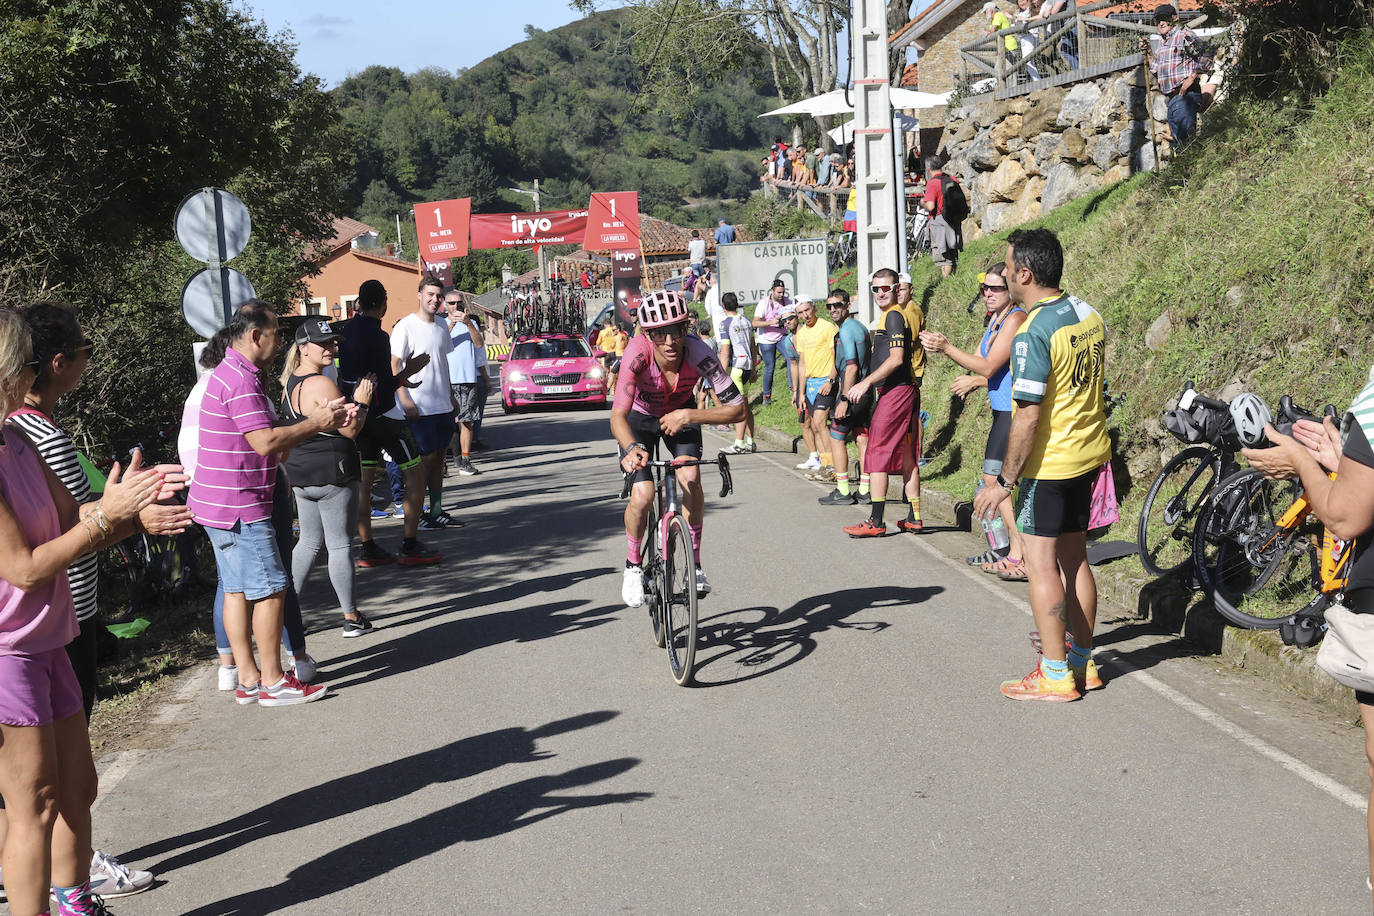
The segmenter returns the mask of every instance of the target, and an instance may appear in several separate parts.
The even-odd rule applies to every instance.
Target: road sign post
[[[182,292],[181,305],[184,317],[196,332],[208,337],[229,324],[237,304],[257,296],[251,283],[242,273],[222,265],[242,252],[251,235],[251,218],[245,204],[235,195],[223,189],[207,187],[192,192],[180,204],[174,217],[174,233],[183,250],[208,266],[188,280]]]

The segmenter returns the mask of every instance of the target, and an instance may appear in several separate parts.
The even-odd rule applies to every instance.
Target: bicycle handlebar
[[[707,465],[718,465],[722,481],[719,497],[723,498],[733,492],[733,483],[726,452],[720,451],[715,459],[661,460],[655,459],[648,461],[644,467],[649,468],[671,468],[675,470],[680,468]],[[624,499],[628,497],[633,485],[633,478],[636,472],[626,472],[620,498]]]

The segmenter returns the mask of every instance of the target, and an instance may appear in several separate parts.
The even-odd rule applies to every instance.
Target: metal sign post
[[[230,192],[217,188],[203,188],[188,195],[178,207],[174,220],[174,232],[179,243],[189,255],[206,264],[207,268],[194,275],[183,288],[181,303],[183,314],[193,330],[206,337],[227,326],[237,305],[256,296],[253,285],[242,273],[222,265],[242,252],[251,235],[251,219],[245,204]]]

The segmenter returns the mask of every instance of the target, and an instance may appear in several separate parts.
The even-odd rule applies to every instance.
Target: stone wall
[[[988,35],[988,22],[980,13],[985,0],[970,0],[946,16],[917,42],[919,52],[918,89],[926,92],[939,93],[954,89],[963,71],[959,48]]]
[[[947,159],[946,170],[962,183],[972,211],[964,226],[964,239],[970,240],[1032,220],[1074,198],[1156,167],[1156,156],[1167,158],[1170,151],[1166,101],[1159,93],[1151,93],[1154,144],[1147,115],[1143,71],[1139,69],[1002,101],[971,101],[950,113],[940,151]]]

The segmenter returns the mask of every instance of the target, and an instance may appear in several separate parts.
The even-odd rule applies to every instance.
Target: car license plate
[[[546,394],[562,394],[571,393],[573,390],[573,386],[569,385],[555,385],[553,386],[544,386],[542,390]]]

